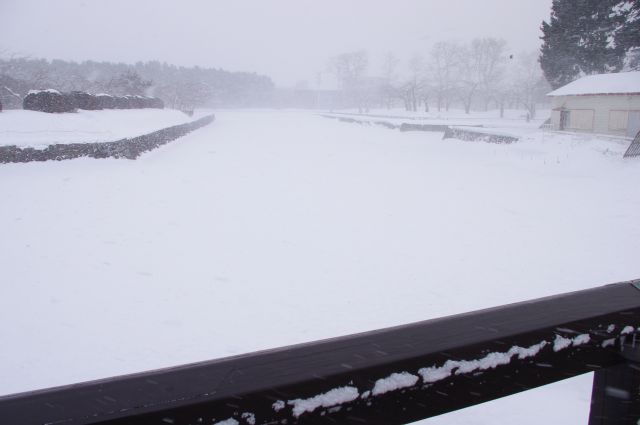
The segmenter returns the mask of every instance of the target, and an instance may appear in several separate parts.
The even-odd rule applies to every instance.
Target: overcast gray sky
[[[328,58],[339,53],[364,48],[370,53],[372,74],[376,72],[384,52],[393,51],[406,60],[415,52],[427,52],[431,44],[439,40],[456,39],[460,41],[487,36],[505,38],[513,52],[537,49],[540,44],[540,22],[548,18],[552,0],[252,0],[0,0],[0,49],[38,57],[83,60],[90,59],[129,62],[155,59],[181,65],[196,65],[267,74],[279,85],[292,85],[301,80],[313,80],[316,73],[325,69]]]

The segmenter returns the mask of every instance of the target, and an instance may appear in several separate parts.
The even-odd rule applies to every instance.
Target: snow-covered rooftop
[[[584,77],[570,83],[548,94],[550,96],[583,95],[606,94],[640,94],[640,71],[628,72],[604,74],[593,75]]]

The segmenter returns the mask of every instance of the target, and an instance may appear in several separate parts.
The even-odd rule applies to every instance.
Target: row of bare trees
[[[341,89],[350,100],[352,105],[364,110],[374,106],[390,108],[401,104],[407,111],[416,111],[422,106],[428,113],[430,106],[447,111],[453,106],[463,108],[467,114],[473,109],[484,110],[491,108],[499,109],[502,117],[506,108],[525,108],[530,117],[535,117],[537,104],[544,101],[544,95],[550,90],[539,65],[537,52],[510,54],[505,40],[491,38],[479,38],[467,43],[444,41],[436,43],[426,55],[416,53],[404,64],[393,52],[384,55],[377,77],[369,76],[369,61],[366,51],[347,52],[332,58],[330,68],[335,73]]]

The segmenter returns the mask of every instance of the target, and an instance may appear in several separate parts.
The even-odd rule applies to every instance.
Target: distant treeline
[[[53,89],[62,92],[81,91],[91,93],[106,93],[113,96],[135,95],[156,97],[162,99],[167,107],[186,110],[206,106],[245,107],[263,106],[270,102],[274,86],[271,78],[253,73],[231,72],[220,69],[193,67],[181,67],[156,61],[146,62],[139,62],[134,65],[119,63],[87,61],[79,63],[69,61],[36,59],[6,56],[0,59],[0,100],[4,105],[5,109],[22,107],[23,100],[30,90]]]

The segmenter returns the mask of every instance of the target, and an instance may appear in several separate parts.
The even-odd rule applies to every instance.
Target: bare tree
[[[545,94],[551,89],[543,73],[538,60],[538,51],[519,54],[511,68],[512,89],[519,104],[524,107],[527,111],[529,118],[535,118],[536,114],[536,105],[545,99]]]
[[[461,98],[465,109],[465,113],[469,113],[474,100],[480,92],[484,98],[485,110],[491,100],[496,98],[494,92],[504,71],[506,41],[492,38],[473,39],[470,46],[460,50],[460,66],[461,76],[460,80]]]
[[[381,92],[383,97],[383,101],[387,109],[391,109],[393,103],[393,99],[398,96],[397,92],[396,83],[398,77],[396,70],[400,62],[397,56],[393,52],[389,52],[383,57],[382,68],[382,83]]]
[[[434,45],[431,51],[429,67],[429,78],[432,84],[438,110],[439,112],[444,107],[448,112],[456,86],[456,79],[460,62],[460,45],[454,42],[449,41],[447,42],[439,42]]]
[[[409,111],[417,112],[419,103],[425,98],[425,73],[424,60],[422,56],[418,54],[412,56],[409,62],[409,78],[403,86],[403,95],[405,106],[405,108]]]
[[[367,52],[363,50],[349,52],[338,55],[331,59],[330,64],[331,69],[335,72],[336,77],[342,89],[346,94],[358,108],[361,112],[366,106],[366,97],[364,91],[364,79],[368,64],[368,57]]]

